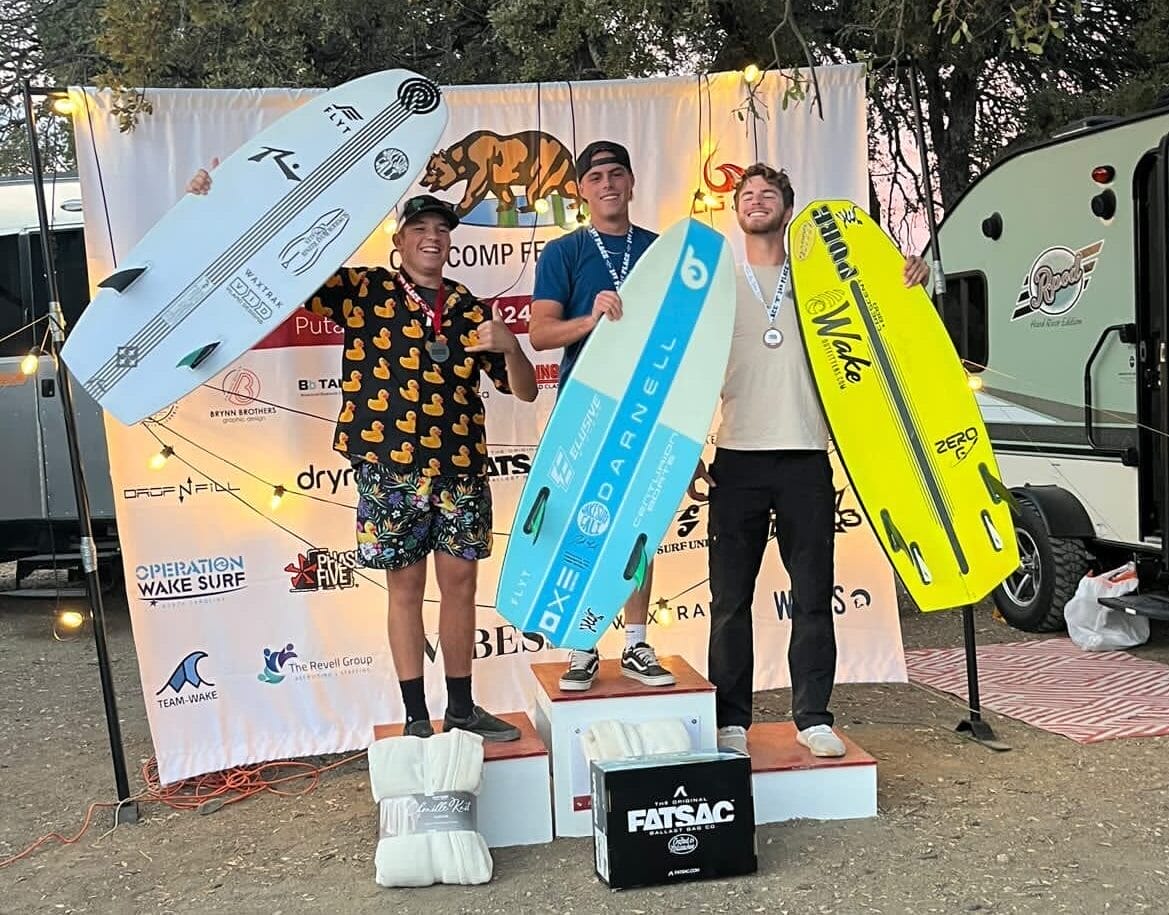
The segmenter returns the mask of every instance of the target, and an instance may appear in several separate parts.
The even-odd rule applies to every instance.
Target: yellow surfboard
[[[817,200],[810,204],[790,222],[787,239],[793,289],[802,337],[829,428],[862,507],[893,566],[921,611],[959,607],[981,600],[1020,566],[1007,489],[1003,486],[991,444],[964,369],[930,297],[921,285],[907,290],[901,277],[905,258],[882,228],[850,200]]]

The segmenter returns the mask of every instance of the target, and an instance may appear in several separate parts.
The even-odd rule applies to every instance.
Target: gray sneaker
[[[728,749],[736,751],[744,755],[749,755],[746,729],[740,726],[725,726],[719,728],[717,734],[717,744],[719,749]]]
[[[514,741],[520,738],[520,729],[475,705],[469,717],[461,718],[451,716],[449,712],[444,716],[443,731],[460,729],[479,734],[484,741],[499,742]]]
[[[560,679],[559,688],[563,691],[585,691],[591,687],[596,677],[599,667],[599,653],[594,650],[574,650],[570,654],[568,667]]]

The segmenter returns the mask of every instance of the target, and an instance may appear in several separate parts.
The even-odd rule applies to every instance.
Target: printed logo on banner
[[[558,387],[559,383],[559,364],[537,363],[534,365],[538,389],[553,389]]]
[[[159,708],[169,708],[199,704],[217,700],[218,695],[215,684],[205,678],[199,668],[200,663],[209,655],[199,649],[191,652],[178,663],[172,673],[156,693]],[[162,695],[169,691],[171,695]]]
[[[222,495],[231,496],[240,492],[239,488],[230,481],[223,483],[216,482],[196,483],[189,476],[184,484],[122,488],[122,498],[150,505],[169,505],[175,502],[185,505],[199,497],[214,495]]]
[[[327,491],[332,495],[337,495],[341,489],[348,489],[354,486],[354,470],[351,466],[333,468],[323,467],[319,469],[311,462],[308,467],[297,474],[295,479],[297,487],[302,491]]]
[[[846,615],[850,609],[860,611],[867,609],[872,606],[872,599],[871,592],[864,588],[858,588],[846,589],[844,585],[837,583],[833,587],[832,606],[834,615]],[[773,591],[773,600],[777,616],[780,621],[792,619],[793,600],[791,590],[787,589],[781,592]]]
[[[242,555],[230,556],[217,556],[141,564],[135,567],[135,584],[139,598],[153,608],[161,605],[168,608],[212,602],[228,594],[240,591],[247,587],[246,565]]]
[[[297,393],[302,397],[317,397],[338,394],[342,391],[342,379],[325,377],[301,377],[296,379]]]
[[[313,548],[298,554],[297,559],[283,568],[291,575],[291,592],[302,593],[352,588],[358,585],[355,569],[359,567],[357,550],[339,551],[322,548]]]
[[[525,477],[530,473],[532,456],[529,452],[508,452],[489,454],[486,458],[486,467],[488,476],[494,479],[505,479]]]
[[[277,407],[258,401],[262,390],[260,377],[252,370],[245,368],[236,368],[228,372],[224,377],[220,386],[221,395],[229,407],[211,409],[206,413],[209,419],[217,420],[225,425],[249,422],[261,422],[276,416],[279,412]]]
[[[728,196],[733,194],[734,189],[745,170],[742,166],[728,162],[714,167],[713,171],[718,173],[718,177],[712,174],[712,164],[718,149],[712,149],[703,162],[703,190],[695,194],[692,205],[692,215],[717,212],[726,209]]]
[[[290,642],[282,649],[262,648],[264,666],[257,679],[272,686],[288,680],[292,682],[332,678],[368,672],[374,667],[373,655],[338,655],[328,658],[306,658],[296,653],[294,644]]]
[[[453,205],[463,224],[504,228],[526,227],[535,224],[575,227],[575,216],[568,213],[575,208],[578,194],[572,151],[559,139],[544,131],[527,130],[505,135],[482,129],[473,131],[430,157],[420,184],[432,192],[445,191],[465,182],[463,198]],[[524,187],[520,198],[514,192],[514,187]]]
[[[276,684],[282,682],[285,677],[284,670],[285,666],[289,661],[298,657],[292,643],[287,643],[284,649],[263,648],[264,667],[258,677],[261,682]]]

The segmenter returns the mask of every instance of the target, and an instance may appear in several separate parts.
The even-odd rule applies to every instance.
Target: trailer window
[[[967,364],[968,371],[980,371],[988,364],[989,356],[987,290],[986,278],[980,271],[971,273],[947,275],[946,294],[943,301],[942,318],[958,354]]]
[[[0,356],[24,355],[34,343],[33,338],[34,331],[17,333],[18,329],[29,321],[22,295],[21,270],[18,235],[0,236],[0,342]]]

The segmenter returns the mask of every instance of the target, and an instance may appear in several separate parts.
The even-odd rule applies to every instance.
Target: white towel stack
[[[583,751],[586,759],[602,761],[668,753],[686,752],[692,749],[692,740],[681,719],[670,719],[636,724],[610,720],[592,723],[582,736]]]
[[[482,782],[483,756],[482,737],[464,730],[452,730],[428,738],[398,737],[375,741],[368,749],[371,791],[379,806],[380,836],[375,854],[375,880],[381,886],[427,886],[435,883],[458,884],[483,884],[492,878],[493,862],[483,837],[473,829],[446,831],[417,832],[423,796],[450,794],[478,795]]]

